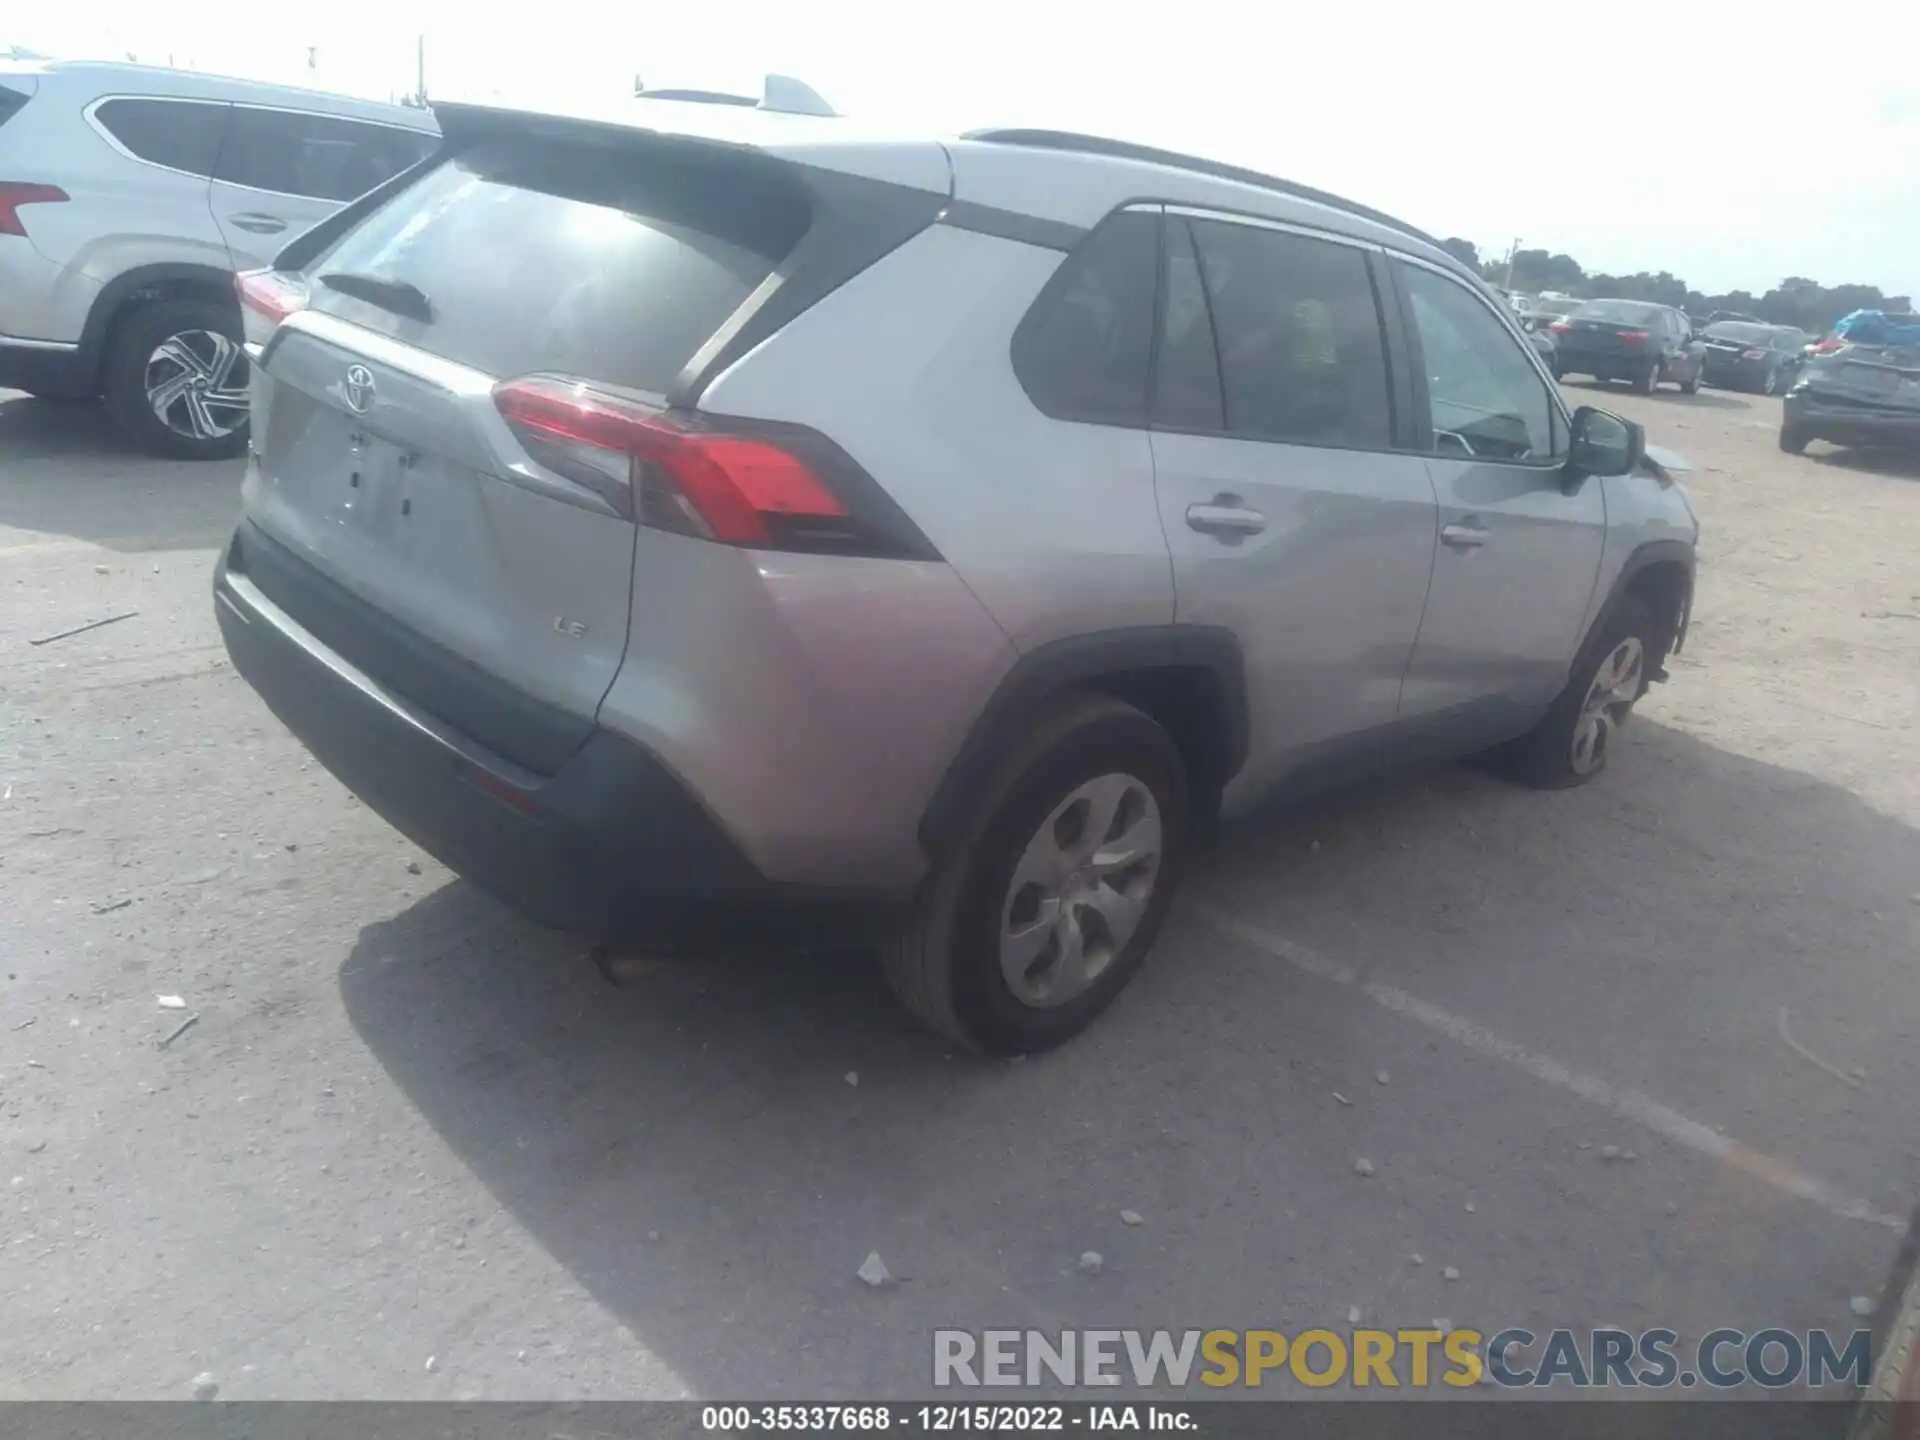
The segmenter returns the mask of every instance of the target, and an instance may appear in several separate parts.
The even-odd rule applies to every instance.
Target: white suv
[[[438,135],[426,112],[293,89],[149,67],[83,62],[0,60],[0,385],[39,395],[105,399],[116,419],[145,450],[183,458],[210,458],[237,453],[246,444],[248,367],[232,290],[235,271],[267,264],[283,245],[360,194],[429,155]]]

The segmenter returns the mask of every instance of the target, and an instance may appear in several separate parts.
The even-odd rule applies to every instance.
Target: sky
[[[844,114],[949,133],[987,125],[1047,126],[1134,139],[1251,166],[1372,204],[1440,236],[1462,235],[1496,256],[1513,244],[1569,253],[1591,271],[1669,270],[1703,291],[1765,290],[1790,274],[1920,296],[1920,7],[1906,0],[1799,1],[1772,14],[1750,6],[1490,0],[1419,6],[1343,3],[1311,7],[1189,0],[1178,6],[1080,6],[999,0],[933,7],[845,0],[710,0],[703,4],[486,5],[480,0],[341,0],[293,6],[154,6],[150,0],[90,0],[89,4],[0,10],[0,40],[63,56],[141,59],[386,99],[413,88],[416,35],[426,35],[429,96],[541,107],[588,94],[630,95],[633,83],[755,91],[768,71],[802,77]]]

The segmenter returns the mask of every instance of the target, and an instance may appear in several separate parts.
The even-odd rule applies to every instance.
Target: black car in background
[[[1603,298],[1586,301],[1548,327],[1557,347],[1553,366],[1556,379],[1568,374],[1590,375],[1601,381],[1628,380],[1640,393],[1650,394],[1661,381],[1675,383],[1688,395],[1699,389],[1705,350],[1692,336],[1692,324],[1683,312],[1668,306],[1637,300]]]
[[[1783,393],[1790,386],[1803,361],[1809,337],[1796,328],[1741,321],[1723,321],[1708,324],[1703,333],[1705,382],[1716,387],[1751,391],[1768,395]]]

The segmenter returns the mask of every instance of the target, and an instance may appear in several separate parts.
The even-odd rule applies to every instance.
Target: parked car
[[[1529,330],[1548,330],[1553,322],[1562,318],[1578,309],[1583,302],[1574,297],[1544,296],[1533,297],[1527,309],[1522,312],[1523,324]]]
[[[1768,395],[1780,394],[1788,387],[1803,362],[1808,337],[1796,328],[1737,321],[1720,321],[1708,325],[1701,337],[1704,348],[1704,382],[1722,388],[1749,390]]]
[[[1798,455],[1815,438],[1843,445],[1884,446],[1920,451],[1920,347],[1848,344],[1843,348],[1809,357],[1784,400],[1780,449]]]
[[[214,583],[215,612],[235,666],[310,750],[369,805],[457,871],[545,924],[624,945],[685,952],[757,935],[869,934],[904,1005],[951,1039],[994,1052],[1033,1051],[1078,1032],[1125,987],[1154,942],[1191,847],[1225,800],[1287,794],[1402,763],[1497,747],[1513,775],[1549,787],[1589,781],[1608,761],[1616,728],[1686,634],[1698,528],[1682,489],[1646,456],[1640,428],[1596,409],[1569,410],[1504,306],[1429,237],[1369,208],[1250,171],[1112,141],[1031,129],[888,139],[838,120],[666,101],[586,118],[442,105],[447,151],[325,221],[239,285],[256,366],[254,465]]]
[[[427,156],[439,141],[427,113],[288,88],[134,65],[46,61],[0,63],[0,384],[40,395],[102,399],[135,442],[154,454],[203,459],[238,453],[246,444],[248,358],[239,350],[240,320],[232,292],[235,271],[267,264],[282,245],[359,194]]]
[[[1684,393],[1695,394],[1700,383],[1705,347],[1693,339],[1691,323],[1683,312],[1671,307],[1643,301],[1605,298],[1584,301],[1565,318],[1549,325],[1557,347],[1555,365],[1556,378],[1569,374],[1589,375],[1602,382],[1627,379],[1642,394],[1649,394],[1663,381],[1677,384]]]

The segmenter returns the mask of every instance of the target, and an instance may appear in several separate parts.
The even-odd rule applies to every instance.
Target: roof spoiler
[[[838,113],[813,88],[793,77],[769,74],[764,79],[761,95],[757,98],[724,92],[688,89],[647,89],[636,83],[635,98],[753,107],[765,111],[826,117],[834,117]]]

